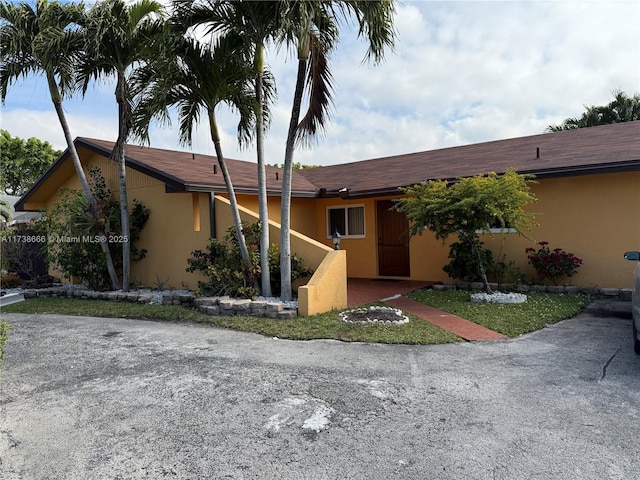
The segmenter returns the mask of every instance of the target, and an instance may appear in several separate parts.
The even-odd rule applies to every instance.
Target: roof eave
[[[227,192],[226,187],[201,184],[186,184],[184,189],[179,191],[206,193],[219,193],[226,194]],[[319,191],[292,191],[292,197],[299,198],[319,198]],[[234,192],[237,194],[258,195],[258,191],[253,188],[244,188],[234,187]],[[281,196],[282,192],[279,190],[267,190],[267,196]]]
[[[49,177],[49,176],[59,168],[69,156],[69,150],[67,147],[61,154],[58,158],[32,186],[21,196],[14,206],[14,211],[30,211],[23,208],[25,204],[33,194]]]
[[[599,174],[622,173],[636,171],[640,171],[640,159],[636,160],[612,163],[565,167],[557,167],[546,169],[535,169],[518,171],[518,173],[532,175],[539,179],[556,178]],[[349,191],[348,196],[341,196],[337,190],[327,190],[323,198],[341,198],[345,199],[378,197],[402,194],[401,189],[409,187],[415,184],[409,185],[402,185],[395,187],[387,187],[376,189],[357,190]],[[424,181],[437,180],[443,180],[449,182],[455,182],[457,178],[446,178],[442,179],[427,179]]]

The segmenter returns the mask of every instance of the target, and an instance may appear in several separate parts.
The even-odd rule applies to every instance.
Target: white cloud
[[[48,141],[54,148],[62,150],[66,149],[66,143],[63,132],[56,114],[52,106],[51,110],[41,111],[22,109],[13,109],[2,113],[2,128],[8,130],[13,135],[24,139],[36,137],[44,141]],[[72,137],[86,137],[102,139],[115,139],[117,135],[117,122],[113,118],[89,115],[66,114],[66,117]]]
[[[619,89],[631,94],[640,91],[640,31],[637,27],[640,5],[637,1],[599,2],[409,2],[398,4],[396,24],[399,39],[394,53],[387,53],[385,64],[374,66],[361,63],[366,51],[366,44],[351,31],[343,31],[342,40],[331,60],[336,89],[332,120],[325,135],[312,150],[297,150],[295,160],[313,164],[328,164],[540,133],[548,125],[582,113],[584,104],[604,104],[612,100],[612,90]],[[2,118],[2,126],[17,136],[38,136],[57,145],[65,143],[49,102],[40,102],[43,83],[10,93]],[[278,83],[278,103],[273,108],[273,121],[266,140],[265,149],[268,163],[282,163],[297,63],[284,52],[268,51],[268,62]],[[75,135],[115,139],[115,108],[111,86],[102,84],[83,103],[73,102],[67,105]],[[237,149],[234,131],[237,121],[234,115],[220,111],[219,117],[223,138],[223,150],[228,157],[255,161],[255,151]],[[152,146],[178,150],[175,119],[173,129],[153,131]],[[192,150],[213,155],[214,151],[205,122],[196,134]],[[48,118],[41,112],[29,113],[25,110],[51,109]]]

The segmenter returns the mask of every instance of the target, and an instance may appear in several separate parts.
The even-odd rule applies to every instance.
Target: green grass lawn
[[[309,317],[286,320],[244,316],[220,317],[207,315],[183,306],[167,306],[80,299],[38,297],[3,307],[2,312],[29,313],[46,313],[170,321],[175,322],[195,322],[286,339],[302,340],[323,339],[393,344],[437,344],[463,341],[460,337],[409,314],[410,322],[400,325],[346,323],[340,320],[337,310]],[[476,304],[469,301],[470,292],[450,291],[438,292],[427,290],[421,290],[408,294],[411,298],[452,313],[511,337],[537,330],[545,326],[576,315],[591,301],[590,296],[541,293],[530,293],[525,304]]]
[[[39,297],[3,307],[2,312],[29,313],[52,313],[68,315],[79,315],[173,321],[177,322],[186,321],[204,323],[220,327],[256,333],[268,336],[295,340],[332,339],[350,342],[364,342],[398,344],[436,344],[463,341],[458,336],[420,319],[411,316],[408,323],[400,325],[366,324],[347,323],[340,320],[337,310],[309,317],[303,317],[287,320],[243,316],[220,317],[203,314],[194,309],[178,306],[149,305],[95,300]]]
[[[587,295],[560,294],[537,292],[527,293],[527,302],[520,304],[470,303],[471,292],[463,291],[442,291],[420,290],[407,294],[410,298],[451,313],[510,337],[514,337],[540,329],[547,325],[575,316],[587,306],[593,299]]]

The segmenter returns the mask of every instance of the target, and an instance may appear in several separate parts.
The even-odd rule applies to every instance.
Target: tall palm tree
[[[161,16],[163,7],[160,3],[150,0],[139,0],[131,5],[122,0],[106,0],[95,5],[89,12],[85,32],[86,45],[80,68],[80,80],[85,94],[90,80],[112,76],[116,77],[115,97],[118,105],[118,136],[111,157],[118,164],[120,205],[122,234],[126,240],[122,245],[122,289],[127,292],[130,282],[130,228],[126,179],[126,167],[125,146],[131,129],[133,101],[128,83],[128,77],[131,73],[131,69],[149,58],[162,32]]]
[[[0,67],[0,94],[4,105],[9,86],[22,78],[32,74],[41,74],[45,76],[53,104],[65,137],[68,149],[77,175],[91,210],[95,214],[95,201],[77,152],[63,108],[63,98],[75,92],[75,84],[74,70],[83,47],[83,41],[81,25],[85,15],[83,4],[50,2],[46,0],[37,0],[35,7],[26,2],[15,4],[4,2],[0,3],[0,42],[2,63]],[[100,242],[101,248],[106,258],[108,272],[114,289],[119,289],[118,279],[110,253],[106,237],[103,232],[98,232],[105,240]]]
[[[366,35],[369,45],[366,59],[373,58],[376,63],[383,61],[385,49],[394,45],[395,33],[393,26],[394,5],[392,0],[339,0],[320,2],[309,0],[286,0],[287,9],[282,26],[282,40],[295,49],[298,61],[297,78],[285,151],[282,195],[280,257],[281,281],[281,298],[286,301],[292,299],[291,282],[290,218],[292,167],[296,143],[307,142],[321,131],[328,121],[328,110],[331,104],[331,77],[328,60],[329,53],[337,41],[340,21],[355,18],[359,27],[358,36]],[[300,116],[305,84],[310,86],[308,109],[301,121]]]
[[[269,223],[264,150],[264,133],[265,129],[264,114],[264,81],[265,69],[264,64],[265,44],[274,39],[278,32],[282,2],[274,1],[240,1],[198,0],[194,1],[174,1],[175,9],[189,26],[205,25],[209,34],[234,34],[245,40],[253,54],[253,63],[255,70],[255,94],[257,107],[256,118],[256,142],[259,212],[260,224],[260,248],[261,292],[263,296],[270,297],[272,293],[270,278],[269,255]]]
[[[194,126],[200,121],[200,116],[203,111],[206,115],[219,166],[223,176],[231,207],[236,232],[243,260],[250,265],[250,259],[243,232],[236,196],[223,153],[215,108],[224,103],[239,113],[238,139],[242,144],[252,139],[256,108],[252,82],[255,73],[242,48],[242,40],[236,37],[225,36],[217,39],[211,48],[191,39],[173,38],[172,50],[176,54],[162,57],[140,69],[135,76],[135,90],[141,99],[135,115],[136,134],[143,140],[148,141],[148,126],[155,117],[165,123],[170,123],[169,107],[176,107],[179,115],[180,142],[187,145],[191,144]]]

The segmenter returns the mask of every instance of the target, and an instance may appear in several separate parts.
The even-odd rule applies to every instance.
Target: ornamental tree
[[[445,240],[451,235],[456,235],[462,243],[469,246],[478,263],[485,291],[492,294],[486,275],[486,266],[480,253],[479,242],[479,234],[490,232],[491,228],[514,228],[520,233],[531,228],[533,224],[533,214],[525,212],[524,206],[537,200],[529,187],[533,182],[533,176],[519,174],[514,170],[508,170],[500,175],[492,172],[485,176],[461,178],[453,182],[441,180],[429,181],[401,189],[408,197],[397,200],[394,208],[405,213],[411,224],[409,232],[411,236],[420,235],[427,229],[434,232],[437,239]]]

